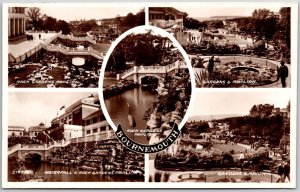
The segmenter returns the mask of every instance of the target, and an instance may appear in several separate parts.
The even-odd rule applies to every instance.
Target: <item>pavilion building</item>
[[[183,19],[184,13],[174,8],[170,7],[150,7],[149,10],[149,20],[152,25],[166,29],[167,28],[177,28],[181,30],[183,29]]]
[[[47,130],[47,134],[55,140],[59,140],[63,139],[68,140],[73,140],[75,139],[81,142],[93,141],[105,138],[110,138],[112,130],[108,124],[106,120],[100,107],[99,99],[97,95],[91,95],[91,96],[79,100],[69,106],[64,109],[66,110],[61,109],[61,114],[54,118],[51,123],[51,127]]]
[[[9,41],[13,41],[25,37],[25,16],[26,18],[25,11],[25,7],[9,7],[8,10],[8,37]]]

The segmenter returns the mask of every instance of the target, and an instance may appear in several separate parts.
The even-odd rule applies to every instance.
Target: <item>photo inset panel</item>
[[[196,76],[197,87],[214,88],[221,88],[225,87],[238,88],[280,88],[291,87],[291,7],[285,7],[278,5],[267,5],[236,7],[196,6],[192,7],[149,7],[149,24],[162,28],[171,33],[178,40],[190,57]]]
[[[56,87],[75,88],[97,88],[98,86],[100,69],[105,55],[111,44],[119,35],[133,27],[145,24],[145,13],[142,7],[102,7],[98,4],[93,7],[46,6],[34,7],[8,7],[8,83],[9,87],[35,88],[44,87],[52,88]]]
[[[182,123],[190,103],[192,87],[190,72],[183,54],[174,41],[177,41],[168,37],[168,33],[156,27],[145,27],[136,27],[122,39],[118,43],[110,55],[105,68],[103,83],[103,91],[104,103],[109,116],[116,127],[120,126],[129,138],[139,144],[153,144],[158,143],[167,137],[172,131]]]
[[[45,93],[39,92],[19,92],[17,93],[9,93],[8,127],[2,130],[7,131],[8,138],[3,141],[8,142],[7,157],[8,158],[7,173],[8,182],[121,182],[144,182],[144,155],[135,153],[127,149],[118,140],[114,132],[107,122],[102,112],[97,93],[81,92],[66,93],[58,92]]]
[[[196,94],[196,101],[193,108],[191,116],[182,131],[181,137],[167,150],[157,154],[151,158],[149,162],[150,182],[192,182],[215,183],[223,182],[242,183],[290,183],[290,177],[290,102],[291,96],[285,93],[255,92],[240,92],[228,93],[216,92],[212,93],[206,92]]]

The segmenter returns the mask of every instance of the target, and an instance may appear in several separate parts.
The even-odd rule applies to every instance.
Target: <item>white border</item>
[[[2,129],[2,155],[2,182],[2,187],[5,188],[296,188],[296,151],[297,117],[297,60],[298,48],[297,44],[298,40],[298,5],[296,1],[276,2],[270,2],[265,0],[264,2],[163,2],[159,3],[141,2],[129,3],[125,2],[119,3],[110,3],[106,2],[100,3],[18,3],[4,3],[2,6],[2,57]],[[206,93],[204,92],[228,92],[228,94],[232,94],[240,92],[261,92],[265,91],[270,92],[284,92],[291,95],[291,128],[290,132],[291,138],[291,156],[290,160],[291,164],[291,183],[165,183],[127,182],[41,182],[33,183],[11,182],[7,182],[7,154],[7,136],[8,116],[7,112],[8,106],[8,92],[83,92],[88,91],[98,92],[93,89],[89,89],[51,88],[40,88],[36,89],[26,88],[8,88],[8,48],[7,44],[8,40],[7,20],[8,16],[7,12],[7,8],[11,6],[52,6],[67,7],[71,6],[76,7],[101,7],[126,6],[130,7],[134,6],[147,7],[168,7],[166,6],[197,7],[255,7],[259,5],[282,6],[291,7],[291,88],[283,89],[279,88],[204,88],[196,89],[196,92]],[[148,166],[145,166],[145,173],[147,173]]]

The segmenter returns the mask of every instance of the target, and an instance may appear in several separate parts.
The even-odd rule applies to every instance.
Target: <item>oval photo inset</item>
[[[123,133],[117,132],[115,133],[124,145],[132,145],[127,147],[133,150],[138,148],[135,144],[143,147],[152,146],[161,142],[162,146],[172,144],[180,134],[173,130],[180,130],[183,126],[187,119],[187,115],[192,93],[192,88],[195,87],[193,72],[187,56],[179,44],[172,35],[165,31],[156,27],[150,26],[141,26],[129,30],[119,37],[109,50],[103,63],[100,78],[100,100],[105,117],[116,132],[118,128]],[[144,151],[146,153],[157,152],[149,148]],[[121,138],[121,134],[125,134],[126,138]],[[142,150],[137,152],[143,152]]]

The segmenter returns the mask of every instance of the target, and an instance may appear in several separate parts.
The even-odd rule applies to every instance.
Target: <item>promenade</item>
[[[17,58],[27,52],[33,49],[38,46],[39,46],[40,43],[44,43],[49,41],[49,40],[53,38],[58,34],[56,33],[30,33],[30,35],[33,35],[33,40],[30,41],[26,40],[23,41],[16,44],[11,44],[10,42],[8,49],[9,53],[15,58]],[[39,34],[41,34],[41,39],[39,39]]]

